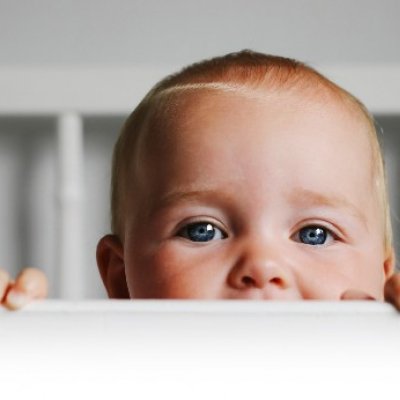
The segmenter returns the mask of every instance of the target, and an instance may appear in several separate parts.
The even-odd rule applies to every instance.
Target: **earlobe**
[[[122,243],[116,235],[106,235],[98,242],[96,255],[98,268],[109,298],[122,299],[130,298],[126,280],[123,247]]]
[[[384,270],[385,278],[387,279],[393,275],[394,274],[395,266],[395,253],[393,248],[392,248],[389,254],[384,262]]]

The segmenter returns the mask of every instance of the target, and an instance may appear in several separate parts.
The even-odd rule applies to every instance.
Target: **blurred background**
[[[109,231],[109,188],[111,151],[123,120],[158,79],[189,63],[205,58],[246,48],[300,59],[317,68],[360,98],[373,112],[379,125],[387,164],[396,247],[399,255],[399,199],[397,183],[400,176],[400,1],[396,0],[278,0],[205,0],[201,1],[181,0],[132,0],[28,1],[0,0],[0,266],[15,274],[24,266],[42,267],[50,277],[51,297],[76,298],[101,298],[106,296],[97,272],[95,250],[98,239]]]

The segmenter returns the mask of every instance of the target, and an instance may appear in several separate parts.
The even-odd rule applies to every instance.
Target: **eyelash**
[[[229,236],[223,229],[219,228],[216,224],[206,220],[200,220],[194,222],[188,223],[179,230],[176,235],[184,238],[192,242],[199,243],[206,243],[212,241],[225,239]],[[295,241],[308,246],[325,246],[331,244],[326,242],[338,241],[339,239],[338,235],[334,233],[332,229],[330,229],[323,225],[319,224],[308,224],[298,229],[295,234],[291,236]],[[313,229],[318,230],[322,230],[324,234],[324,242],[312,244],[303,242],[301,238],[308,229],[311,230]],[[199,231],[198,234],[203,235],[203,239],[207,239],[209,238],[212,240],[195,240],[190,234],[189,229],[204,225]],[[309,234],[308,239],[313,239],[316,237]],[[214,238],[216,234],[218,237]]]

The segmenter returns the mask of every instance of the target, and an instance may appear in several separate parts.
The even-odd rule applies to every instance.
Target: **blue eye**
[[[329,230],[320,226],[308,226],[301,229],[298,234],[298,237],[301,242],[308,245],[320,245],[324,244],[327,240],[329,235],[332,235]]]
[[[189,224],[179,231],[178,235],[190,240],[194,242],[208,242],[208,241],[224,239],[226,236],[226,234],[212,224],[208,222],[198,222]]]

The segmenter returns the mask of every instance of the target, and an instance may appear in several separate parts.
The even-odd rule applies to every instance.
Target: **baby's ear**
[[[387,279],[391,276],[392,276],[395,270],[395,253],[393,247],[384,262],[384,271],[386,279]]]
[[[123,247],[119,238],[115,235],[106,235],[98,242],[96,255],[98,268],[109,298],[120,299],[130,298],[126,280],[124,260],[123,251]]]

